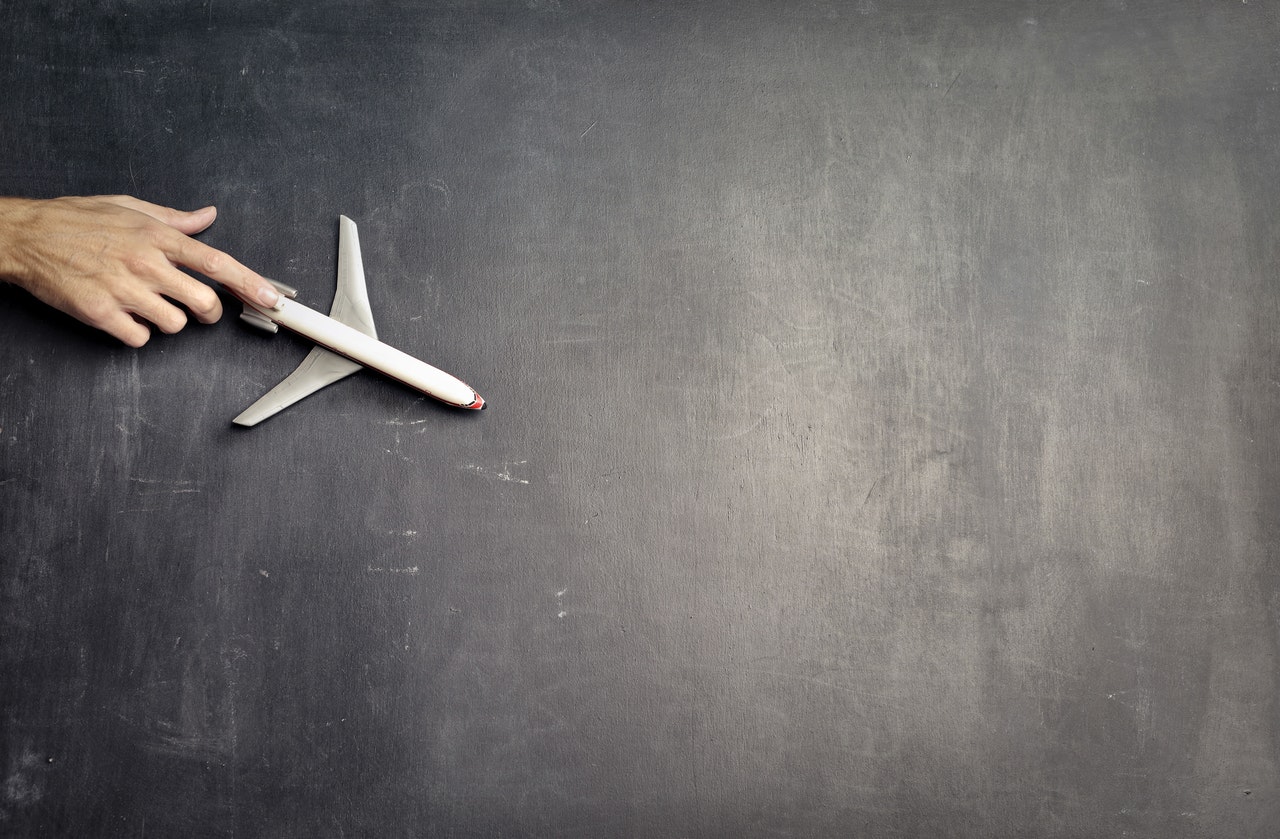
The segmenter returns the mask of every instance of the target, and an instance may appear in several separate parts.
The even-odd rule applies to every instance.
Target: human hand
[[[223,312],[215,290],[178,270],[184,266],[222,284],[238,296],[274,308],[280,297],[270,282],[222,252],[189,237],[207,228],[217,216],[214,206],[187,213],[125,196],[101,196],[46,199],[0,198],[0,279],[20,285],[40,300],[137,348],[150,338],[148,322],[167,334],[179,332],[189,321],[183,307],[203,323],[217,322]]]

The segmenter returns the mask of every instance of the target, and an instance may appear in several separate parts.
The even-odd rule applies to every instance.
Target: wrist
[[[29,267],[23,255],[32,221],[41,202],[37,199],[32,199],[9,197],[0,197],[0,281],[26,286],[30,274]]]

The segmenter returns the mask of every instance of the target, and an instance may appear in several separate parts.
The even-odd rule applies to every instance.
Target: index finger
[[[170,246],[165,248],[166,256],[176,264],[192,269],[223,285],[244,300],[251,301],[274,309],[279,303],[280,295],[271,283],[227,254],[201,242],[178,233]]]

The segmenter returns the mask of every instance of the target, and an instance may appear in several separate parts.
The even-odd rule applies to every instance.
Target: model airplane
[[[246,300],[241,320],[274,334],[281,325],[317,343],[294,372],[232,421],[241,426],[253,426],[316,391],[367,366],[447,404],[465,409],[484,409],[486,401],[461,380],[377,340],[366,288],[356,224],[344,215],[340,219],[337,291],[328,317],[295,301],[297,291],[272,280],[282,297],[274,310]]]

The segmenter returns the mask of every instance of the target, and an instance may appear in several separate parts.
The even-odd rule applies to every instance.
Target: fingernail
[[[274,309],[278,307],[281,300],[281,295],[271,287],[261,287],[258,292],[258,298],[261,303],[269,308]]]

